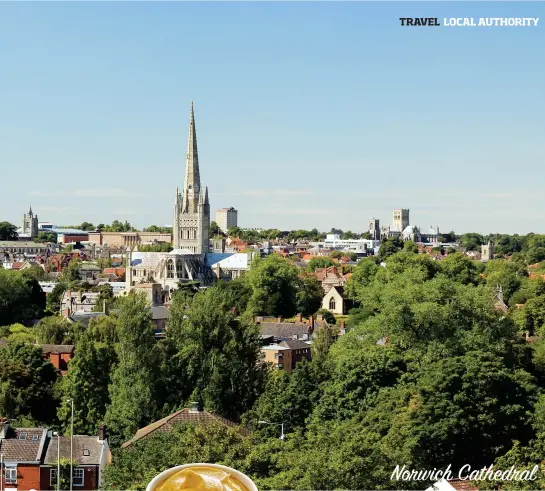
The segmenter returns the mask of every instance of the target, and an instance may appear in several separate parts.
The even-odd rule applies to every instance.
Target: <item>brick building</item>
[[[44,458],[51,432],[44,428],[15,428],[10,426],[8,420],[4,419],[0,421],[0,452],[2,459],[1,489],[8,491],[18,491],[41,490],[42,474],[41,464]]]

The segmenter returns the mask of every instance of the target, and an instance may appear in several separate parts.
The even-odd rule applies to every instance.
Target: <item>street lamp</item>
[[[67,399],[67,402],[71,403],[71,423],[70,446],[70,491],[72,491],[73,487],[73,438],[74,416],[74,400],[72,399]]]
[[[57,491],[60,491],[60,436],[59,432],[54,432],[53,435],[57,437],[58,454],[57,465]]]
[[[282,440],[286,439],[285,438],[284,429],[284,423],[276,423],[265,421],[259,421],[258,424],[273,425],[280,426],[281,428],[281,434],[279,438]]]

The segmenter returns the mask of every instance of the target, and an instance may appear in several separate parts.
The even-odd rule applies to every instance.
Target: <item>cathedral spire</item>
[[[205,198],[204,202],[205,204],[209,204],[208,188],[206,185],[205,190]]]
[[[191,209],[194,211],[194,205],[198,202],[200,191],[200,176],[198,160],[197,140],[196,135],[194,112],[194,105],[192,100],[191,105],[187,154],[185,174],[185,179],[183,191],[183,196],[184,196],[182,205],[185,210]]]
[[[31,209],[31,205],[30,203],[28,215],[31,216],[33,215],[32,208]]]

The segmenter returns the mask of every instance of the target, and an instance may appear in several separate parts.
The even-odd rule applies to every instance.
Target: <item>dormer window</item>
[[[19,440],[26,440],[27,438],[27,432],[21,432],[18,437]]]
[[[90,456],[90,453],[89,449],[83,449],[83,456],[88,456],[86,457]]]
[[[35,433],[32,437],[32,441],[37,442],[35,441],[39,441],[40,437],[40,435],[36,434]]]

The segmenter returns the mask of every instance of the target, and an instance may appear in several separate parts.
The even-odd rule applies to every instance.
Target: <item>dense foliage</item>
[[[92,321],[87,330],[51,315],[30,326],[44,314],[45,301],[35,290],[37,280],[20,272],[0,271],[0,336],[9,342],[0,349],[0,412],[10,418],[32,420],[66,429],[71,417],[67,398],[74,399],[74,422],[77,432],[92,434],[105,421],[115,450],[113,463],[106,472],[105,488],[144,489],[152,476],[170,466],[196,461],[219,462],[239,469],[254,478],[260,489],[420,489],[427,484],[390,481],[395,465],[423,469],[462,465],[528,468],[541,461],[545,447],[545,266],[533,263],[544,243],[542,236],[494,237],[503,257],[482,264],[459,252],[438,255],[439,260],[418,252],[414,244],[393,240],[383,243],[379,257],[360,260],[344,290],[355,305],[347,320],[348,332],[336,339],[337,325],[316,329],[312,347],[312,361],[299,363],[292,374],[268,370],[261,360],[259,331],[252,319],[256,315],[292,317],[298,312],[308,316],[318,312],[323,292],[311,270],[335,264],[329,257],[304,269],[277,255],[256,260],[246,277],[199,291],[193,284],[179,289],[171,303],[167,339],[156,340],[150,309],[144,297],[134,293],[117,300],[104,288],[100,298],[116,311]],[[117,448],[142,427],[193,402],[201,402],[207,410],[247,426],[252,436],[224,425],[178,425],[172,431],[143,439],[128,449]],[[76,355],[62,381],[34,343],[76,343]],[[460,239],[467,250],[476,249],[489,238],[468,234]],[[76,264],[65,274],[64,285],[77,282]],[[542,473],[530,487],[536,489],[545,483]],[[56,306],[61,287],[47,303]],[[19,299],[29,299],[22,309]]]

